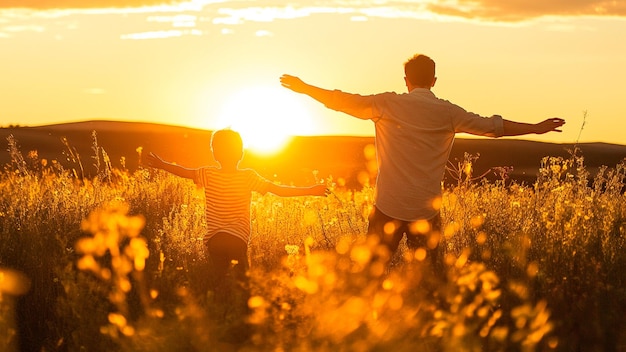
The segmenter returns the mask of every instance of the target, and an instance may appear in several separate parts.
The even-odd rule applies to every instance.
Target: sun
[[[218,117],[218,128],[230,128],[240,133],[244,142],[244,147],[252,152],[260,154],[273,154],[283,149],[294,135],[310,135],[313,131],[313,124],[310,114],[302,103],[297,99],[297,95],[281,87],[256,86],[242,89],[226,100]]]

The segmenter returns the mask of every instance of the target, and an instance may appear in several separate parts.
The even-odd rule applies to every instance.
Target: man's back
[[[436,211],[432,206],[432,200],[440,196],[440,183],[454,138],[454,130],[449,117],[452,104],[444,104],[428,89],[415,89],[411,93],[405,94],[384,93],[376,96],[374,100],[375,111],[381,118],[375,120],[377,153],[379,166],[379,174],[377,180],[377,206],[383,213],[401,220],[427,219],[435,215]]]
[[[502,133],[502,117],[484,118],[476,114],[470,113],[456,105],[436,97],[429,89],[417,88],[406,94],[387,93],[365,96],[335,91],[332,108],[341,111],[367,111],[368,116],[361,114],[359,118],[366,118],[374,121],[376,130],[376,144],[379,167],[376,204],[382,212],[397,219],[409,221],[420,219],[428,219],[437,214],[437,209],[433,208],[433,201],[441,196],[441,182],[456,132],[464,132],[477,135],[498,136]],[[372,108],[363,109],[364,105]]]

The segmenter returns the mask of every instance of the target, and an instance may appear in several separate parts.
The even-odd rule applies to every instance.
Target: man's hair
[[[215,160],[222,164],[236,163],[241,160],[243,153],[243,142],[239,133],[229,129],[221,129],[223,130],[218,130],[213,133],[211,139],[211,147]]]
[[[415,86],[426,87],[430,87],[434,81],[435,75],[435,62],[428,56],[420,54],[417,54],[412,57],[404,64],[405,76],[409,82]]]

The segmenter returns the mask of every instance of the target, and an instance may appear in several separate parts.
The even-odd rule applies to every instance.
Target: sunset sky
[[[306,97],[280,87],[279,78],[282,73],[297,75],[307,82],[327,88],[365,94],[387,91],[404,92],[403,63],[415,53],[425,53],[437,61],[437,84],[433,90],[436,95],[486,117],[497,113],[508,119],[531,122],[557,116],[568,120],[563,133],[532,137],[526,139],[565,143],[599,141],[626,145],[626,1],[583,0],[381,0],[259,1],[201,0],[169,3],[157,0],[0,0],[0,126],[15,124],[27,126],[97,119],[143,121],[212,129],[230,126],[277,138],[280,134],[313,135],[373,135],[373,124],[330,111]]]

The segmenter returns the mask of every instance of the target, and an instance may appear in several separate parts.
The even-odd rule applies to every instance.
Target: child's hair
[[[213,133],[211,139],[211,147],[214,158],[221,164],[230,164],[239,162],[243,155],[243,142],[239,133],[229,129],[221,129],[223,130],[218,130]]]

